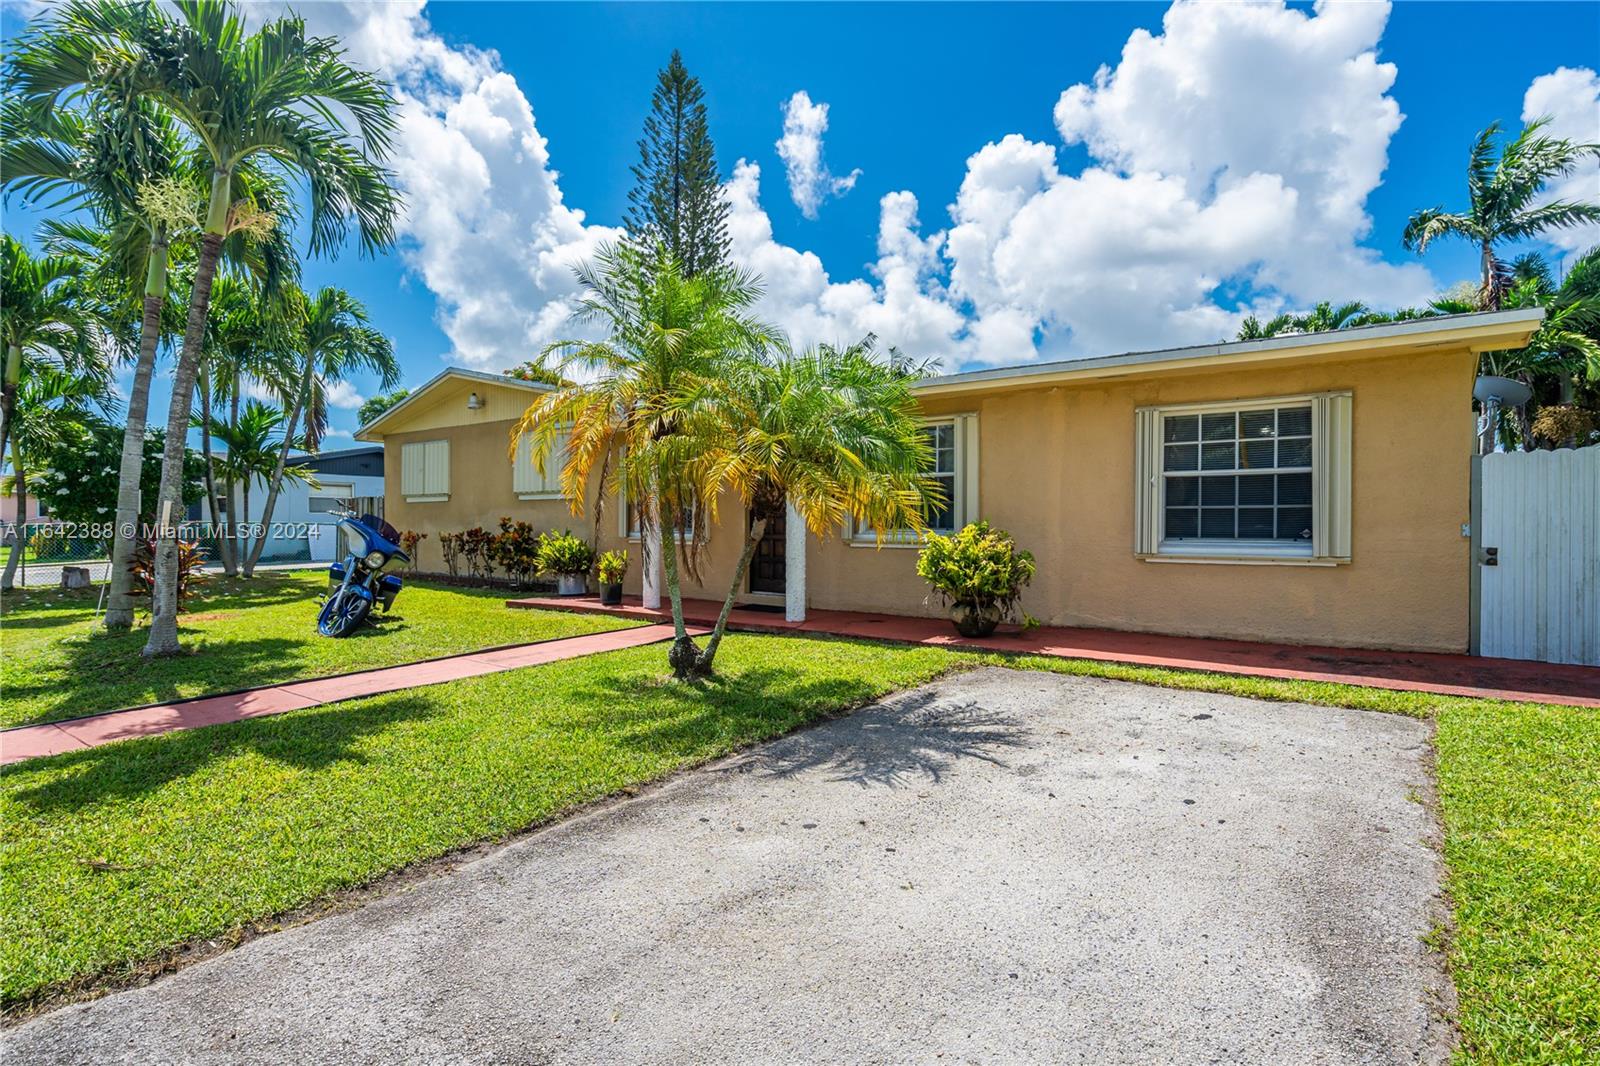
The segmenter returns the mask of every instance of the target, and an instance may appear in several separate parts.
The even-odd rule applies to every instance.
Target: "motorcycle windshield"
[[[352,518],[340,519],[339,525],[352,533],[360,545],[357,555],[365,556],[375,550],[402,562],[409,562],[410,558],[393,540],[389,539],[363,521]]]

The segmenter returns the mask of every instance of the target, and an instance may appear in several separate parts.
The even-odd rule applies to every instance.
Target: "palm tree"
[[[100,287],[117,292],[134,306],[112,320],[120,349],[136,352],[120,466],[116,529],[135,530],[140,517],[140,484],[150,384],[160,340],[182,330],[182,320],[170,328],[169,279],[174,252],[189,254],[198,229],[198,205],[210,178],[196,163],[172,117],[149,100],[88,96],[86,107],[71,107],[43,94],[23,96],[19,88],[4,101],[7,136],[0,158],[5,191],[32,197],[56,196],[51,206],[87,209],[94,222],[56,218],[46,222],[49,242],[92,259]],[[32,76],[50,77],[62,54],[71,55],[71,42],[50,42],[58,27],[45,19],[19,38],[7,67],[7,88],[21,87]],[[279,225],[261,242],[239,233],[224,244],[225,257],[273,280],[291,265],[284,236],[291,226]],[[131,627],[135,606],[130,565],[137,539],[123,535],[113,540],[106,628],[115,631]],[[280,182],[247,161],[236,176],[235,198],[268,197],[279,220],[293,217]],[[136,320],[140,324],[137,340],[124,334]]]
[[[1361,301],[1352,301],[1336,306],[1327,300],[1316,304],[1309,313],[1282,313],[1262,324],[1254,314],[1245,317],[1236,340],[1262,339],[1272,337],[1339,330],[1414,317],[1419,313],[1414,311],[1385,312],[1373,310]]]
[[[13,470],[12,483],[18,507],[18,525],[0,585],[6,591],[13,587],[15,571],[27,547],[24,520],[27,504],[27,475],[32,457],[59,446],[68,427],[79,423],[95,406],[109,414],[115,410],[116,402],[107,376],[90,371],[73,371],[55,367],[42,367],[25,376],[14,395],[13,426],[9,442]]]
[[[81,260],[66,256],[34,256],[8,233],[0,236],[0,341],[5,349],[3,378],[0,382],[0,456],[12,435],[19,390],[31,375],[54,369],[86,374],[105,380],[110,376],[96,347],[102,314],[82,282],[87,269]]]
[[[695,574],[707,526],[715,521],[718,493],[727,475],[707,453],[707,442],[718,440],[735,421],[728,378],[738,356],[775,345],[778,334],[749,314],[761,291],[751,274],[723,267],[685,278],[677,262],[659,241],[647,251],[624,245],[607,245],[575,273],[587,291],[574,317],[576,323],[603,329],[606,339],[558,341],[544,352],[565,379],[589,378],[542,395],[517,425],[513,447],[526,434],[541,465],[559,435],[569,432],[561,483],[575,513],[581,515],[590,482],[596,481],[600,502],[615,492],[648,520],[640,524],[658,538],[675,631],[669,662],[680,679],[693,675],[699,654],[683,622],[679,562]],[[643,542],[647,566],[654,549],[648,535]]]
[[[219,527],[219,553],[227,576],[236,575],[240,564],[231,530],[235,480],[219,467],[211,445],[217,423],[216,404],[227,406],[226,426],[238,425],[244,390],[253,380],[281,396],[293,391],[288,383],[292,373],[286,330],[280,310],[282,301],[267,299],[266,288],[236,274],[223,273],[215,281],[207,326],[206,347],[197,376],[197,420],[208,430],[201,436],[205,489],[212,517]]]
[[[207,431],[226,448],[226,454],[216,462],[229,487],[240,486],[242,525],[265,525],[250,521],[251,485],[258,480],[264,482],[275,475],[298,481],[311,481],[309,467],[284,465],[284,457],[302,442],[283,433],[287,417],[281,409],[253,399],[246,402],[237,419],[232,424],[214,423]],[[250,546],[242,532],[241,522],[232,522],[229,535],[235,542],[229,546],[240,558]],[[231,514],[234,503],[231,494],[227,505]],[[257,544],[265,543],[265,537],[257,538]]]
[[[147,98],[172,115],[191,137],[212,173],[195,276],[170,408],[157,517],[158,545],[148,656],[176,653],[176,541],[169,519],[181,503],[181,462],[212,287],[223,241],[232,232],[267,229],[272,221],[254,201],[234,201],[234,174],[253,157],[266,157],[276,167],[302,178],[310,194],[310,251],[336,253],[354,217],[363,251],[370,252],[392,243],[399,198],[379,161],[388,154],[396,104],[383,81],[346,63],[337,40],[306,37],[304,20],[294,15],[277,18],[251,33],[236,5],[225,0],[178,0],[176,17],[152,2],[126,4],[113,0],[70,0],[53,18],[52,30],[20,81],[23,92],[40,99],[86,88],[94,95],[125,101]],[[348,122],[359,130],[359,143],[350,133]]]
[[[88,92],[102,46],[115,39],[118,14],[129,45],[137,44],[135,31],[151,32],[150,11],[129,4],[122,13],[101,5],[69,5],[54,18],[41,20],[17,41],[7,68],[6,124],[10,133],[3,158],[7,186],[29,194],[61,192],[60,203],[89,209],[100,225],[107,272],[120,272],[142,290],[141,325],[120,469],[117,529],[134,529],[140,517],[139,479],[148,411],[148,390],[166,315],[171,252],[199,233],[199,203],[216,190],[214,170],[186,146],[172,113],[142,93]],[[268,202],[265,214],[278,221],[259,239],[261,227],[245,227],[223,243],[223,255],[265,275],[271,284],[290,265],[285,238],[293,215],[280,181],[247,158],[235,169],[228,193],[229,202]],[[113,546],[107,630],[127,629],[133,621],[130,563],[135,539],[118,536]],[[62,96],[83,107],[63,106]],[[118,56],[127,62],[131,46]]]
[[[744,546],[716,623],[695,665],[696,674],[709,675],[739,589],[768,524],[790,506],[816,536],[827,537],[852,521],[858,528],[922,530],[926,508],[940,499],[937,484],[925,476],[933,455],[910,386],[914,376],[896,359],[885,362],[875,356],[873,337],[841,350],[825,345],[797,355],[756,353],[737,360],[730,372],[731,410],[741,421],[725,426],[697,461],[722,472],[750,515]]]
[[[302,293],[291,300],[296,309],[290,330],[301,364],[286,432],[291,437],[301,430],[302,415],[306,450],[316,452],[327,427],[327,390],[355,370],[366,369],[378,374],[385,389],[399,381],[400,369],[388,337],[369,326],[365,306],[341,288],[325,287],[313,299]],[[285,453],[269,485],[262,521],[270,523],[281,483]],[[259,539],[244,565],[245,577],[251,576],[265,544]]]
[[[1525,279],[1507,288],[1501,303],[1506,308],[1544,307],[1546,314],[1525,348],[1487,351],[1480,355],[1479,373],[1514,378],[1536,390],[1542,380],[1547,386],[1546,397],[1558,388],[1563,400],[1570,398],[1574,381],[1600,382],[1600,246],[1581,255],[1560,286],[1552,291],[1547,286],[1548,272],[1539,269],[1542,264],[1530,261],[1523,263]],[[1497,432],[1508,447],[1520,441],[1525,449],[1533,446],[1527,409],[1501,412],[1504,420]],[[1475,300],[1444,296],[1431,302],[1429,309],[1433,314],[1458,314],[1477,310]]]
[[[1478,134],[1470,155],[1467,175],[1469,203],[1464,212],[1446,212],[1441,206],[1413,213],[1403,232],[1403,245],[1422,254],[1436,238],[1453,237],[1471,241],[1479,247],[1481,272],[1477,309],[1500,309],[1513,274],[1497,253],[1501,245],[1533,239],[1549,231],[1600,222],[1600,204],[1561,200],[1539,203],[1538,198],[1547,182],[1568,175],[1588,157],[1600,157],[1600,144],[1581,144],[1542,133],[1549,119],[1543,118],[1531,122],[1496,154],[1496,144],[1502,129],[1496,122]]]

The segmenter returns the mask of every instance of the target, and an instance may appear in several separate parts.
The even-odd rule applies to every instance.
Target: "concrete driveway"
[[[940,683],[682,777],[635,799],[593,812],[349,913],[265,937],[143,988],[52,1013],[6,1034],[7,1062],[675,1062],[698,1061],[1411,1062],[1443,1059],[1451,1033],[1437,1015],[1451,995],[1438,958],[1421,944],[1436,915],[1440,870],[1426,808],[1428,725],[1413,719],[992,669]]]

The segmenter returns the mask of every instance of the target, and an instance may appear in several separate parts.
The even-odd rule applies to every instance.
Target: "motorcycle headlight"
[[[382,551],[374,551],[365,556],[365,563],[368,568],[375,570],[379,569],[387,562],[387,557]]]

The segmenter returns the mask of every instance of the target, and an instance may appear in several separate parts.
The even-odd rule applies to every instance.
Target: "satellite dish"
[[[1481,404],[1487,404],[1493,401],[1504,407],[1519,407],[1527,403],[1532,397],[1532,390],[1526,385],[1514,379],[1490,375],[1484,375],[1477,378],[1474,386],[1473,397]]]

